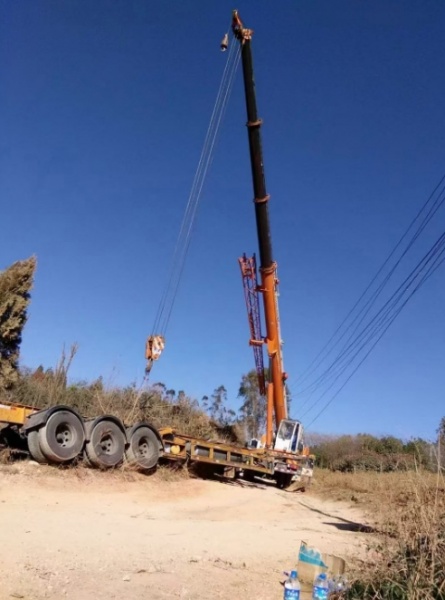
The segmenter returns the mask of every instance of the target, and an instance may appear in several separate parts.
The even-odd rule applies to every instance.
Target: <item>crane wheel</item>
[[[28,433],[27,438],[28,449],[32,458],[37,462],[41,464],[45,464],[49,462],[48,461],[42,452],[38,436],[38,430],[33,430]]]
[[[116,467],[122,462],[124,455],[126,443],[126,439],[123,431],[116,422],[110,419],[104,419],[97,422],[92,429],[85,447],[85,453],[90,464],[98,468],[103,469]]]
[[[129,445],[126,451],[126,459],[129,464],[133,465],[142,470],[149,470],[155,467],[158,462],[160,454],[160,443],[155,433],[148,426],[141,426],[134,430],[129,439]]]
[[[76,414],[67,410],[55,410],[51,415],[44,426],[38,430],[38,440],[40,449],[47,461],[61,464],[72,460],[81,453],[85,440],[85,434],[83,422]]]

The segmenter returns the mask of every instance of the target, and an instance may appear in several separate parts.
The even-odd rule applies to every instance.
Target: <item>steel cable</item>
[[[189,196],[174,250],[166,286],[163,291],[154,322],[152,332],[158,334],[165,334],[171,315],[185,263],[186,256],[189,248],[192,231],[204,183],[211,161],[218,133],[227,105],[239,60],[239,44],[231,44],[211,116],[197,168],[193,180]]]
[[[332,388],[341,376],[349,369],[360,354],[377,335],[378,337],[369,350],[329,401],[325,405],[318,415],[311,421],[310,426],[334,400],[363,363],[408,302],[418,290],[431,276],[445,260],[445,232],[444,232],[411,272],[390,298],[354,341],[348,349],[349,354],[359,342],[363,342],[346,364],[343,364],[339,371],[331,375],[332,382],[318,399],[307,409],[302,418],[314,409]],[[407,293],[422,273],[425,273],[411,292]],[[372,325],[375,320],[373,328],[368,331],[366,339],[364,339],[364,333]]]
[[[376,290],[361,309],[341,335],[337,339],[338,334],[352,315],[385,268],[400,246],[414,225],[425,211],[430,203],[445,180],[445,174],[436,186],[393,249],[383,263],[368,285],[350,310],[346,316],[320,351],[298,378],[296,378],[295,383],[302,383],[308,379],[331,353],[357,321],[362,313],[363,315],[359,322],[346,342],[347,344],[371,309],[377,299],[408,252],[414,244],[427,225],[445,201],[445,186],[443,186],[440,192],[395,264]],[[301,395],[308,391],[324,375],[322,375],[313,382],[296,394]],[[337,338],[336,342],[331,346],[332,342]]]
[[[315,421],[324,413],[344,388],[353,376],[368,357],[389,328],[411,298],[420,288],[433,274],[441,265],[445,260],[445,249],[443,249],[439,258],[438,257],[433,266],[419,283],[402,305],[387,324],[385,328],[366,354],[350,374],[346,380],[319,412],[306,427],[306,429],[312,426]]]

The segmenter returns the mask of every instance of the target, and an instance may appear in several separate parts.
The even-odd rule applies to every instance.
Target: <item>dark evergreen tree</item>
[[[22,339],[22,332],[27,320],[27,310],[30,300],[30,291],[32,287],[36,263],[35,256],[25,260],[16,262],[0,274],[0,391],[10,389],[17,381],[19,376],[18,369],[20,346]]]

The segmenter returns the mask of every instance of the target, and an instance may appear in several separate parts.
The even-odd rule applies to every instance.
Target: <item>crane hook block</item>
[[[158,360],[164,349],[165,345],[165,338],[161,335],[152,335],[148,337],[146,344],[146,350],[145,355],[146,359],[150,362]]]
[[[225,52],[227,49],[229,44],[229,40],[227,32],[222,39],[220,46],[222,52]]]

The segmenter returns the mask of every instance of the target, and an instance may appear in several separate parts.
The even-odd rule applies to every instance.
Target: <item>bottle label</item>
[[[328,600],[328,588],[324,587],[314,586],[313,591],[313,600]]]
[[[298,589],[285,589],[284,598],[284,600],[300,600],[300,590]]]

